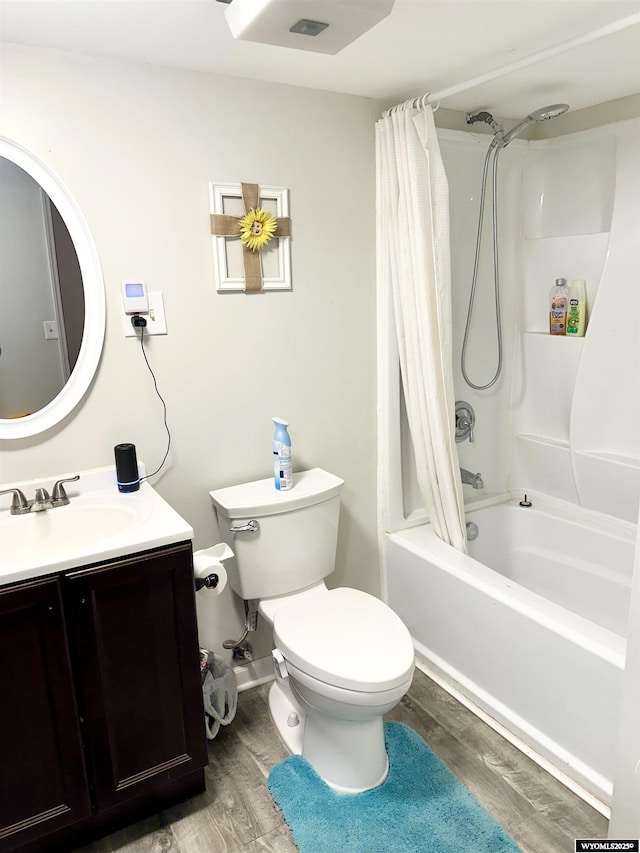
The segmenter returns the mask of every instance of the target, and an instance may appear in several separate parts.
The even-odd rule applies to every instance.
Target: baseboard
[[[270,655],[234,667],[234,671],[236,675],[239,693],[263,683],[273,680],[275,676],[273,666],[273,661]]]
[[[439,670],[432,667],[429,662],[416,654],[416,667],[496,732],[542,768],[546,772],[570,790],[577,796],[609,820],[611,808],[573,779],[568,776],[550,761],[538,753],[511,731],[476,704],[446,679],[446,675]]]

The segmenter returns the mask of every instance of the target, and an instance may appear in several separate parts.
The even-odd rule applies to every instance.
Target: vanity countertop
[[[10,515],[10,496],[3,496],[0,512],[0,585],[60,572],[86,565],[184,541],[193,539],[193,529],[145,480],[137,492],[121,493],[117,489],[115,468],[108,467],[48,477],[44,480],[34,480],[5,484],[1,488],[20,488],[28,499],[32,499],[36,488],[44,487],[50,492],[54,481],[80,473],[80,481],[64,485],[70,500],[69,505],[21,515]],[[145,471],[140,463],[141,477]]]

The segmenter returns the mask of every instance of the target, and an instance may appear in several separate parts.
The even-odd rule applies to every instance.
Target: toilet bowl
[[[275,682],[269,692],[270,713],[277,730],[290,752],[303,755],[326,783],[340,793],[358,793],[382,784],[389,770],[384,741],[383,716],[398,703],[411,684],[414,667],[414,652],[410,634],[400,619],[384,602],[362,591],[349,588],[327,589],[323,579],[333,571],[336,550],[340,493],[344,481],[318,468],[294,475],[294,488],[284,493],[275,490],[271,479],[210,492],[222,535],[235,552],[237,561],[228,571],[230,587],[245,600],[258,599],[258,611],[273,628]]]
[[[259,610],[273,626],[275,648],[273,653],[276,681],[270,691],[270,712],[279,734],[291,752],[302,754],[329,786],[342,793],[362,792],[382,783],[387,776],[388,764],[384,742],[383,715],[395,707],[410,686],[414,667],[414,652],[409,632],[396,614],[380,600],[361,591],[348,588],[328,590],[323,583],[301,593],[261,603]]]

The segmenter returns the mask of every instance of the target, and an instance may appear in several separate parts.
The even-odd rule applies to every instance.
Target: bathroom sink
[[[0,521],[0,541],[2,545],[2,562],[30,561],[39,558],[44,560],[69,551],[70,547],[79,547],[91,543],[95,545],[138,523],[141,515],[140,507],[118,505],[106,497],[98,498],[76,497],[74,501],[66,506],[20,516],[3,515]]]
[[[10,515],[8,503],[0,508],[0,584],[72,568],[193,538],[193,530],[160,496],[148,483],[144,482],[136,493],[124,494],[118,493],[113,469],[96,469],[81,473],[80,481],[67,489],[70,500],[68,505],[22,515]],[[23,491],[30,497],[34,492],[33,482],[24,485]]]

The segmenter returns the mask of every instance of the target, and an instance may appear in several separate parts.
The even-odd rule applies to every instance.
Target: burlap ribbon
[[[243,245],[243,259],[245,278],[245,292],[261,292],[263,284],[263,279],[260,252],[255,252]],[[240,237],[240,217],[223,214],[211,214],[211,233],[216,236],[231,237]],[[245,214],[259,206],[259,188],[258,184],[241,183],[242,194],[245,210]],[[277,217],[276,237],[290,237],[290,217]]]

